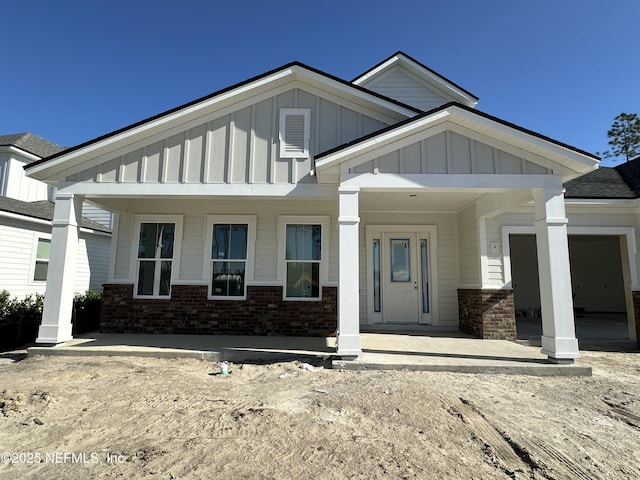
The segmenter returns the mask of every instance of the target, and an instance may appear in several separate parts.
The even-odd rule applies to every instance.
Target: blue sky
[[[75,1],[23,0],[4,5],[0,40],[6,64],[0,79],[0,134],[31,131],[60,145],[70,146],[89,140],[295,60],[349,80],[400,49],[480,97],[478,109],[590,152],[607,150],[606,131],[619,112],[640,113],[640,56],[638,34],[640,3],[634,0],[464,0],[270,1],[245,2],[144,0]]]

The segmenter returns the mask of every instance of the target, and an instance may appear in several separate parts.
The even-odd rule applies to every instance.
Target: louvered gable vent
[[[280,114],[280,158],[309,158],[310,109],[281,109]]]

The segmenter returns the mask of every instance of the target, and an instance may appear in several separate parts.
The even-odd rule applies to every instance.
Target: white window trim
[[[208,300],[226,300],[230,301],[239,300],[246,300],[247,296],[247,285],[254,280],[255,249],[257,217],[253,215],[207,215],[205,225],[205,249],[204,256],[203,281],[207,283]],[[212,230],[214,224],[248,224],[247,241],[247,253],[244,288],[244,296],[220,296],[212,295],[211,271],[212,267],[211,251],[212,245]]]
[[[310,158],[310,123],[311,113],[310,109],[292,108],[280,108],[279,123],[279,154],[280,158]],[[285,119],[287,115],[304,115],[304,150],[302,154],[294,152],[288,153],[285,150]]]
[[[41,286],[46,284],[47,280],[34,280],[35,270],[37,260],[38,262],[37,253],[38,241],[41,239],[46,239],[51,241],[52,237],[51,234],[45,233],[34,233],[34,241],[32,247],[32,259],[30,268],[29,279],[29,285],[36,285]],[[47,261],[48,264],[50,262],[50,258]],[[48,271],[47,276],[48,278]]]
[[[182,237],[183,229],[183,215],[133,215],[133,226],[131,244],[131,251],[129,277],[133,279],[134,285],[133,298],[146,299],[167,299],[171,298],[171,288],[169,295],[137,295],[139,274],[138,269],[138,247],[140,231],[140,225],[143,223],[176,223],[173,250],[174,255],[172,260],[171,287],[173,286],[179,278]]]
[[[277,280],[282,282],[282,297],[284,301],[322,301],[323,287],[328,282],[329,264],[330,228],[330,216],[278,216],[278,250],[277,273]],[[321,258],[319,270],[319,294],[318,298],[286,297],[285,260],[286,234],[286,226],[289,224],[321,224]]]

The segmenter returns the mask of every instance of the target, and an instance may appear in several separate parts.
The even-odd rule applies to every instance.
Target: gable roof
[[[454,121],[460,125],[478,132],[493,135],[497,138],[509,140],[518,146],[526,146],[525,150],[528,150],[535,154],[557,161],[562,158],[567,166],[580,173],[587,173],[598,163],[599,157],[595,155],[480,111],[465,105],[452,102],[439,107],[350,142],[321,153],[314,157],[317,170],[322,171],[373,148],[378,148],[382,145],[387,144],[425,128],[448,121]]]
[[[375,78],[394,67],[399,66],[404,68],[418,77],[425,83],[435,87],[446,92],[458,102],[470,106],[475,106],[479,99],[478,97],[412,57],[401,51],[400,50],[356,77],[351,81],[355,85],[360,85],[365,86]]]
[[[614,167],[601,167],[594,171],[565,183],[565,198],[588,199],[586,198],[601,199],[631,199],[640,198],[640,157]]]
[[[32,154],[42,158],[56,154],[66,150],[66,148],[55,144],[41,137],[30,132],[5,135],[0,135],[0,146],[13,146]]]
[[[365,104],[389,115],[393,114],[400,120],[421,113],[419,109],[354,84],[296,61],[233,85],[151,117],[54,154],[30,164],[27,168],[30,175],[42,170],[38,167],[45,163],[44,168],[56,163],[55,159],[75,157],[85,152],[92,151],[110,141],[122,141],[126,146],[126,138],[136,136],[135,140],[155,134],[160,130],[184,123],[215,110],[233,104],[243,95],[256,95],[266,90],[298,80],[333,91],[340,96],[356,103]]]
[[[6,197],[0,197],[0,211],[11,213],[27,217],[50,221],[53,221],[54,211],[54,203],[46,200],[42,201],[26,202]],[[81,227],[97,231],[108,233],[113,232],[109,228],[85,217],[81,217]]]

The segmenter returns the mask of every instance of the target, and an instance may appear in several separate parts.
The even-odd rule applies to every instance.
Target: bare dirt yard
[[[328,369],[317,363],[314,372],[301,368],[300,362],[231,365],[229,376],[218,375],[218,364],[193,360],[164,360],[127,357],[21,357],[0,354],[0,479],[83,479],[106,478],[213,479],[221,478],[298,479],[460,478],[465,479],[527,478],[542,479],[609,479],[640,478],[640,353],[585,352],[581,362],[593,366],[593,377],[539,377],[395,371],[342,371]]]

